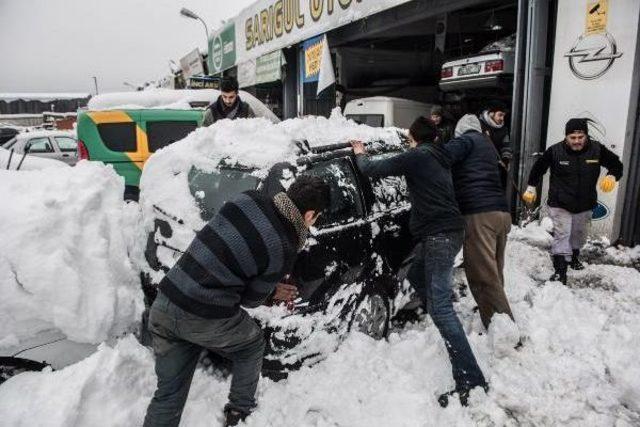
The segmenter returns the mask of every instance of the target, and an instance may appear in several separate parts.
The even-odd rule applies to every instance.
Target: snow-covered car
[[[321,359],[335,348],[348,330],[355,328],[376,338],[383,338],[388,333],[390,318],[410,300],[411,291],[404,279],[411,259],[412,245],[408,230],[409,205],[404,179],[396,177],[374,180],[363,177],[356,166],[348,139],[370,140],[375,157],[392,156],[403,149],[396,131],[359,125],[336,115],[330,119],[318,118],[293,119],[275,125],[259,119],[220,123],[197,131],[149,160],[141,179],[141,200],[145,224],[149,232],[145,256],[148,263],[143,274],[143,285],[148,303],[155,298],[156,285],[184,251],[199,228],[214,215],[223,203],[245,190],[256,189],[271,195],[283,190],[300,174],[320,175],[331,186],[331,206],[312,230],[307,246],[299,255],[289,281],[299,287],[300,298],[290,307],[262,307],[250,311],[263,325],[267,341],[264,373],[277,375]]]
[[[445,62],[442,66],[439,86],[441,90],[446,92],[451,91],[490,87],[499,87],[509,83],[513,80],[515,61],[515,52],[516,36],[513,34],[490,44],[486,46],[477,53]]]
[[[26,153],[33,156],[60,161],[72,166],[77,162],[77,141],[73,132],[63,131],[35,131],[20,133],[3,145],[6,150],[12,150],[17,154],[21,155]]]

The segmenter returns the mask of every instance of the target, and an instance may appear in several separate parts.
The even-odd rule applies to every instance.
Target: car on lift
[[[477,53],[447,61],[442,65],[439,86],[443,92],[462,91],[471,89],[486,88],[506,87],[512,84],[515,66],[515,55],[516,35],[514,34],[491,43],[486,46]]]
[[[305,249],[300,252],[288,282],[298,286],[299,298],[290,307],[261,307],[249,311],[264,327],[267,346],[262,374],[276,379],[297,368],[310,365],[323,358],[337,346],[349,330],[357,329],[377,339],[385,338],[389,330],[390,319],[411,300],[413,292],[405,279],[412,257],[412,240],[408,230],[409,205],[405,180],[399,176],[373,180],[359,173],[350,145],[346,143],[312,147],[299,142],[300,151],[294,161],[277,163],[264,172],[223,161],[211,172],[191,165],[187,180],[190,192],[198,207],[203,221],[211,219],[225,201],[242,191],[256,189],[270,195],[280,192],[300,173],[321,176],[331,187],[331,205],[312,230]],[[148,235],[145,257],[149,265],[141,277],[147,304],[155,299],[157,282],[178,258],[184,249],[175,247],[169,239],[176,234],[193,233],[195,230],[184,230],[186,223],[172,213],[172,204],[153,205],[153,229]],[[404,148],[377,141],[370,144],[369,150],[374,159],[395,155]]]

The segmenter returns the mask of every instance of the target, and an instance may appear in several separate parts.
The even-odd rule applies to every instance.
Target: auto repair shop
[[[588,117],[592,119],[592,135],[620,155],[625,165],[626,175],[614,193],[600,195],[602,199],[594,214],[594,231],[627,244],[640,243],[640,130],[638,126],[638,23],[640,3],[634,0],[516,0],[509,1],[459,0],[260,0],[245,9],[211,37],[208,57],[211,74],[236,75],[242,88],[254,94],[283,118],[312,114],[328,116],[335,106],[344,108],[349,100],[377,96],[397,97],[445,106],[455,119],[465,112],[477,112],[487,100],[499,98],[511,106],[509,121],[514,152],[512,175],[518,187],[523,188],[536,154],[563,138],[564,123],[571,117]],[[516,194],[510,188],[514,215],[518,216],[521,207]]]

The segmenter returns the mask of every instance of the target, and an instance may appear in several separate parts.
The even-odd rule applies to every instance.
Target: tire
[[[387,337],[389,331],[390,319],[390,306],[387,294],[377,285],[370,284],[360,300],[356,305],[351,321],[350,330],[356,330],[365,334],[377,340],[383,339]]]
[[[0,357],[0,385],[13,376],[29,371],[40,371],[49,365],[46,364],[26,359],[11,357]]]

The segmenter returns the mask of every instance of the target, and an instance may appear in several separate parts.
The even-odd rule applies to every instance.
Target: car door
[[[354,165],[349,157],[345,157],[314,163],[304,173],[322,177],[329,184],[331,191],[331,204],[328,210],[320,216],[308,240],[308,246],[299,255],[292,274],[294,283],[298,284],[301,298],[309,301],[313,304],[324,301],[343,284],[348,284],[356,282],[370,261],[371,226],[363,220],[366,214],[364,202]]]
[[[30,155],[57,160],[58,160],[58,153],[54,150],[53,145],[49,138],[45,136],[46,137],[36,137],[29,139],[26,143],[24,147],[24,151]]]
[[[75,138],[68,136],[55,136],[51,138],[54,143],[54,147],[57,151],[59,155],[59,160],[63,161],[71,166],[75,165],[77,162],[77,141]]]

